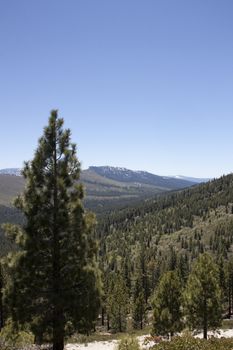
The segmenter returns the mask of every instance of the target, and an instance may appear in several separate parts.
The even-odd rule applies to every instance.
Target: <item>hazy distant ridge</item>
[[[4,169],[0,169],[0,174],[4,175],[8,175],[21,176],[21,173],[22,169],[18,168],[6,168]]]
[[[92,166],[87,169],[82,171],[80,179],[84,186],[86,195],[85,198],[85,205],[95,211],[99,211],[108,208],[108,209],[130,204],[136,200],[142,200],[158,194],[173,190],[179,190],[197,184],[197,181],[193,182],[182,179],[171,178],[155,175],[145,171],[135,171],[124,168],[105,166]],[[25,181],[21,175],[21,169],[18,168],[0,169],[0,204],[5,205],[10,205],[14,197],[23,191]]]
[[[167,189],[175,189],[188,187],[196,184],[203,181],[197,181],[186,178],[167,177],[163,176],[156,175],[145,171],[135,171],[124,168],[119,167],[103,166],[92,166],[88,169],[104,177],[114,180],[129,183],[133,183],[137,184],[138,183],[156,186]]]
[[[92,170],[97,173],[108,178],[117,179],[122,178],[120,179],[124,181],[129,182],[133,180],[146,181],[150,183],[152,179],[166,179],[164,180],[170,179],[174,179],[187,181],[195,184],[204,182],[208,182],[211,178],[198,178],[185,176],[181,175],[169,176],[161,176],[150,173],[142,170],[138,171],[134,171],[123,167],[101,166],[90,166],[87,170]],[[17,168],[5,168],[0,170],[0,174],[6,175],[10,175],[21,176],[21,170],[23,169]],[[83,170],[85,174],[86,170]]]
[[[175,175],[177,176],[170,176],[170,178],[182,179],[188,181],[198,183],[204,183],[209,181],[213,179],[209,178],[200,178],[190,177],[179,175]]]

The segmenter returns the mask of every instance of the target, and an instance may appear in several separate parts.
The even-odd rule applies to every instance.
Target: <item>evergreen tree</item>
[[[152,304],[153,306],[154,319],[153,324],[153,333],[157,335],[168,335],[173,336],[175,332],[179,332],[182,328],[181,311],[181,302],[182,288],[180,280],[176,271],[168,271],[162,276],[157,289],[155,293],[154,299]]]
[[[122,269],[124,278],[126,285],[129,290],[131,289],[131,283],[130,268],[129,259],[125,257],[124,257],[123,261],[123,265]],[[126,257],[130,256],[130,251],[128,251]]]
[[[142,286],[143,288],[143,292],[145,299],[145,303],[147,304],[150,293],[149,283],[148,268],[148,263],[147,258],[148,260],[147,251],[145,244],[141,242],[141,244],[139,254],[139,267],[141,279]]]
[[[4,324],[4,319],[3,302],[3,280],[2,267],[0,264],[0,331],[3,328]]]
[[[189,276],[184,294],[185,305],[185,309],[188,323],[193,329],[198,328],[203,328],[203,337],[207,340],[207,332],[209,327],[214,329],[221,325],[221,290],[219,284],[219,273],[217,265],[214,262],[212,257],[209,254],[205,253],[200,255],[195,264]]]
[[[225,268],[226,286],[225,290],[227,295],[228,305],[228,317],[230,318],[233,312],[233,258],[231,258],[226,264]]]
[[[110,328],[110,318],[111,314],[112,304],[114,302],[113,299],[112,294],[113,296],[114,280],[113,273],[109,273],[105,275],[104,282],[105,282],[104,287],[105,296],[104,301],[106,306],[107,322],[107,330],[111,329]]]
[[[182,286],[183,285],[186,283],[188,276],[189,272],[189,268],[188,257],[186,253],[184,256],[182,255],[179,256],[178,264],[177,268],[178,274],[182,282]]]
[[[52,111],[49,119],[49,123],[40,139],[39,144],[32,161],[26,163],[22,174],[26,180],[26,187],[23,195],[17,198],[15,202],[16,207],[21,210],[25,218],[25,223],[22,227],[6,225],[4,230],[13,238],[20,248],[17,253],[8,257],[11,279],[5,291],[6,302],[10,310],[15,325],[29,324],[36,337],[42,340],[43,333],[50,334],[53,342],[53,350],[62,350],[64,346],[64,338],[68,329],[70,333],[77,330],[89,329],[98,312],[99,302],[99,293],[98,280],[95,258],[97,249],[93,236],[94,216],[85,212],[81,203],[83,196],[82,186],[77,184],[80,172],[80,164],[76,156],[76,146],[70,142],[71,132],[63,129],[63,119],[58,118],[57,111]]]
[[[169,246],[168,261],[168,271],[172,271],[176,269],[177,267],[177,255],[175,250],[173,246]]]
[[[225,267],[224,260],[222,256],[218,257],[217,257],[216,261],[217,267],[218,265],[219,277],[219,285],[223,293],[224,293],[225,290],[226,292],[226,280]]]
[[[142,329],[146,319],[146,306],[144,292],[142,284],[142,280],[140,276],[136,279],[135,285],[133,290],[133,294],[132,303],[133,301],[132,307],[132,311],[133,327],[136,329]]]
[[[108,297],[108,311],[110,316],[110,320],[112,328],[116,331],[123,332],[126,328],[126,321],[128,310],[129,299],[128,292],[125,282],[123,278],[120,274],[118,274],[113,277],[112,284],[112,290]]]

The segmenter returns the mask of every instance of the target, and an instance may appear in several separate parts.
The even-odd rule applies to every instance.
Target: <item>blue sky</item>
[[[233,171],[233,0],[33,0],[0,0],[0,117],[1,123],[0,136],[0,168],[21,166],[24,160],[31,159],[51,109],[58,108],[66,126],[72,129],[72,140],[78,144],[78,154],[84,169],[90,165],[104,165],[121,166],[137,170],[144,170],[163,175],[179,174],[203,177],[216,177]]]

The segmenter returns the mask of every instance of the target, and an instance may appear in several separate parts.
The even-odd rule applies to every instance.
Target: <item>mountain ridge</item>
[[[100,240],[100,251],[103,256],[112,257],[111,264],[117,266],[124,263],[127,255],[128,271],[134,271],[131,276],[135,273],[134,266],[137,252],[141,249],[146,260],[148,268],[148,272],[152,291],[163,272],[178,268],[185,278],[187,270],[190,270],[193,262],[202,252],[207,252],[214,256],[218,261],[225,260],[233,256],[233,173],[196,186],[179,191],[167,193],[162,196],[142,201],[136,206],[126,208],[108,213],[99,219],[98,236]]]
[[[136,201],[145,199],[169,191],[179,190],[198,184],[195,182],[188,181],[181,179],[175,179],[152,174],[145,171],[135,171],[120,167],[101,166],[103,167],[92,166],[85,170],[81,171],[80,180],[84,187],[86,193],[85,200],[85,206],[90,209],[96,212],[100,212],[107,209],[112,209],[131,204]],[[17,168],[1,169],[0,172],[0,204],[5,205],[11,205],[12,199],[23,190],[25,183],[24,177],[20,176],[21,170]]]
[[[131,170],[127,168],[123,167],[115,167],[106,165],[104,166],[91,166],[86,169],[83,169],[82,172],[85,172],[89,170],[101,168],[106,172],[112,171],[113,172],[119,171],[127,173],[132,172],[140,175],[149,174],[165,179],[171,179],[169,178],[183,180],[194,183],[199,183],[206,182],[211,180],[211,178],[200,178],[188,176],[180,175],[169,176],[163,175],[159,175],[143,170]],[[0,174],[5,175],[10,175],[21,176],[21,173],[22,169],[20,168],[2,168],[4,169],[0,169]]]

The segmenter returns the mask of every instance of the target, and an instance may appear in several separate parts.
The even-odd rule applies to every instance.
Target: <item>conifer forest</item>
[[[233,0],[0,0],[0,277],[0,350],[233,350],[233,58]]]
[[[233,343],[231,339],[220,340],[214,337],[207,340],[209,332],[232,328],[233,302],[233,174],[186,188],[159,193],[152,196],[125,203],[114,209],[110,206],[94,213],[83,204],[85,189],[80,180],[81,168],[76,146],[71,137],[71,130],[65,129],[63,119],[53,110],[38,142],[33,159],[25,162],[22,174],[25,181],[24,189],[14,200],[14,207],[0,206],[1,232],[0,319],[0,349],[34,349],[46,347],[56,350],[63,350],[68,344],[111,339],[117,339],[118,349],[140,349],[139,339],[143,338],[143,347],[158,349],[232,349]]]

